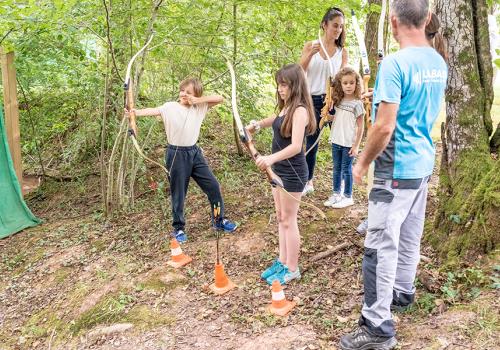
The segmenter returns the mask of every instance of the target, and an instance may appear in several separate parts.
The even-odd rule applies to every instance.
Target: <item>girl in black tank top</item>
[[[272,170],[280,177],[283,182],[284,188],[289,192],[302,192],[307,182],[308,172],[305,156],[303,148],[301,148],[300,152],[286,159],[278,161],[272,165]],[[287,115],[283,115],[275,118],[272,124],[273,133],[272,152],[274,154],[284,149],[292,144],[292,137],[282,137],[281,132],[282,125]]]
[[[276,73],[277,93],[277,109],[280,114],[258,121],[252,121],[247,128],[247,132],[254,133],[261,128],[272,127],[273,131],[272,154],[268,156],[258,156],[255,162],[259,168],[264,170],[270,167],[281,178],[284,190],[279,187],[274,187],[272,191],[275,204],[279,236],[279,255],[260,276],[269,284],[278,279],[282,285],[294,279],[300,278],[298,260],[300,249],[300,236],[297,221],[297,217],[300,199],[307,180],[308,171],[303,148],[305,136],[314,132],[316,124],[312,103],[308,90],[304,72],[298,64],[291,64],[283,67]]]

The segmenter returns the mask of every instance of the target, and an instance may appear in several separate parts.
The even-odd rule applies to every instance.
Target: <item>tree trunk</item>
[[[495,248],[499,240],[498,233],[500,222],[498,217],[500,182],[500,171],[499,162],[491,158],[488,145],[492,126],[490,113],[493,96],[491,79],[492,75],[491,58],[489,49],[486,0],[436,0],[436,13],[440,19],[444,35],[448,41],[449,55],[449,74],[446,95],[446,123],[442,131],[443,150],[440,179],[440,201],[434,231],[429,238],[444,255],[448,256],[451,262],[458,257],[472,255],[479,252],[487,252]]]
[[[369,86],[373,87],[375,80],[378,68],[377,60],[378,60],[377,49],[378,51],[378,26],[380,19],[381,12],[382,0],[368,0],[370,10],[367,16],[366,24],[365,29],[365,43],[367,50],[371,72]],[[385,43],[386,36],[387,20],[386,22],[384,18],[384,34],[383,38]],[[385,47],[385,46],[382,42],[382,46]]]

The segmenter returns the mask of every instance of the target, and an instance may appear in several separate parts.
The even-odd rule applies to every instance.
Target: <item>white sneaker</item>
[[[308,183],[307,183],[304,188],[303,192],[302,193],[303,196],[307,196],[306,195],[314,192],[314,187]]]
[[[329,207],[334,207],[332,206],[340,201],[341,201],[342,197],[340,194],[333,194],[333,195],[329,197],[327,201],[324,202],[324,206]]]
[[[333,208],[344,208],[350,206],[351,206],[355,203],[354,202],[352,197],[342,197],[342,199],[331,206]]]

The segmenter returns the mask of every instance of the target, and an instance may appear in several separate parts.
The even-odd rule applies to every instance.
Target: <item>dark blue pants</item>
[[[317,123],[317,128],[314,134],[308,135],[306,138],[306,151],[308,151],[312,145],[316,142],[317,139],[320,135],[319,124],[321,117],[321,109],[323,108],[325,95],[312,95],[312,99]],[[306,155],[306,160],[308,167],[308,182],[313,178],[315,165],[316,163],[316,159],[319,143]]]
[[[345,183],[344,192],[344,197],[352,197],[353,178],[352,173],[352,166],[354,157],[351,157],[349,154],[351,147],[346,147],[335,144],[332,144],[333,172],[333,192],[339,194],[340,194],[342,179]]]
[[[192,177],[207,196],[212,208],[216,205],[220,205],[220,218],[224,217],[224,206],[219,184],[207,163],[200,148],[197,145],[185,147],[168,145],[165,156],[167,168],[170,173],[170,188],[172,204],[173,227],[177,230],[184,230],[185,225],[184,210],[184,206],[189,182]],[[213,215],[212,209],[209,211]]]

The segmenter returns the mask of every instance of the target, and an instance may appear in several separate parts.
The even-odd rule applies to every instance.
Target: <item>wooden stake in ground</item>
[[[218,205],[214,205],[213,212],[213,216],[214,224],[216,232],[216,261],[214,274],[214,278],[215,282],[208,287],[216,294],[220,295],[224,294],[232,289],[236,287],[236,286],[227,276],[224,270],[223,264],[220,261],[219,246],[219,242],[220,236],[222,229],[217,228],[217,224],[220,219],[220,203],[216,204]]]
[[[14,63],[14,52],[5,53],[0,47],[1,64],[2,70],[2,79],[4,91],[3,94],[4,99],[5,121],[5,125],[9,147],[17,178],[21,187],[23,182],[22,173],[22,162],[20,140],[19,115],[17,96],[17,90],[16,73]]]

